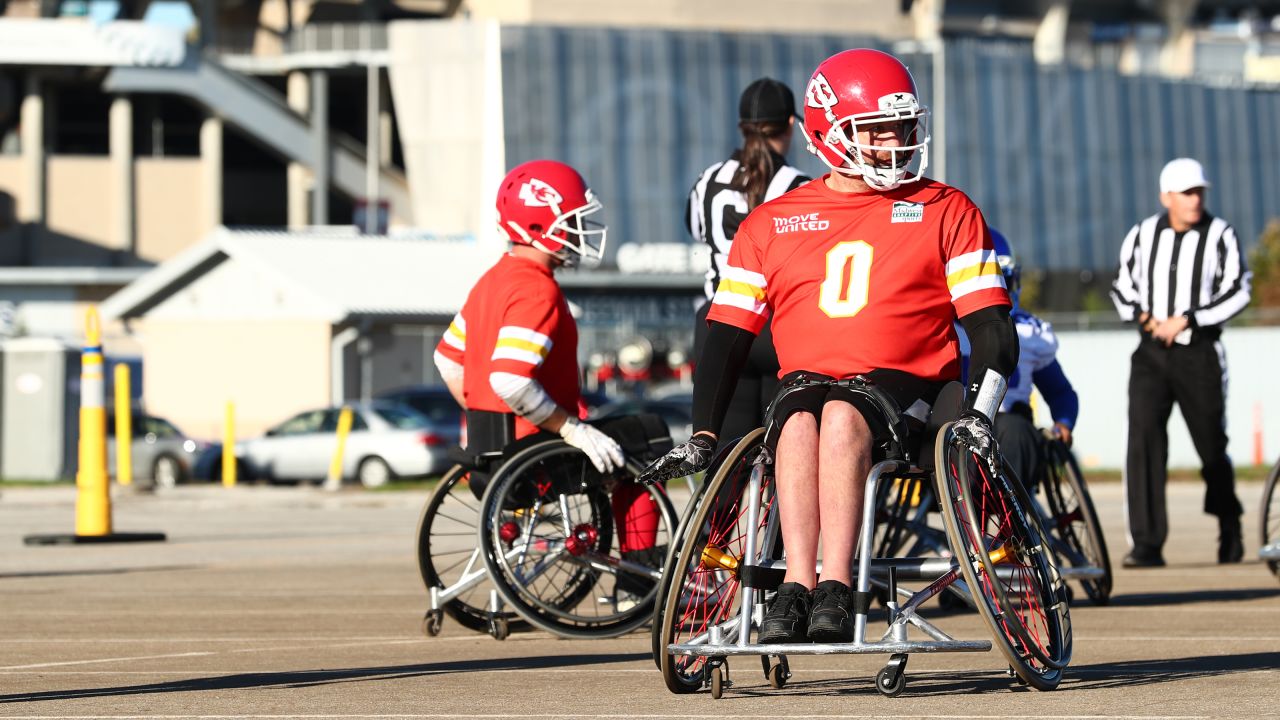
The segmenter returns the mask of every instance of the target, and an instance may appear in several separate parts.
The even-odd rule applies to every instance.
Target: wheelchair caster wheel
[[[1015,680],[1019,686],[1027,686],[1028,682],[1018,674],[1014,668],[1010,666],[1007,671],[1008,676]]]
[[[722,667],[715,667],[711,669],[710,678],[710,689],[713,699],[720,699],[723,695],[724,688],[727,684]]]
[[[878,672],[876,678],[876,689],[883,695],[887,697],[896,697],[902,693],[906,685],[905,673],[898,669],[891,667],[885,667]]]
[[[783,689],[790,677],[790,673],[784,662],[771,666],[767,676],[770,686],[774,689]]]
[[[497,617],[490,620],[488,631],[493,638],[500,641],[505,640],[509,634],[509,624],[507,619],[503,617]]]
[[[441,632],[443,621],[443,611],[438,609],[433,610],[429,610],[423,618],[422,627],[424,634],[431,637],[435,637]]]

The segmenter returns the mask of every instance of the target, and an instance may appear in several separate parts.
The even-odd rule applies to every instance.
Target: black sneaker
[[[1238,516],[1230,515],[1219,517],[1220,531],[1218,554],[1218,564],[1224,564],[1241,563],[1244,553],[1240,521]]]
[[[779,587],[763,618],[758,636],[758,642],[762,644],[782,644],[807,642],[806,631],[811,605],[810,591],[799,583],[787,582]]]
[[[849,587],[839,581],[830,580],[819,583],[813,592],[813,607],[809,615],[808,626],[808,637],[812,642],[831,643],[845,643],[853,641],[852,600],[852,593]]]

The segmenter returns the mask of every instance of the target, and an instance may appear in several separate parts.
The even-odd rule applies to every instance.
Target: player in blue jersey
[[[1026,484],[1037,479],[1042,457],[1042,441],[1040,432],[1035,425],[1030,401],[1033,390],[1038,390],[1048,405],[1053,424],[1050,432],[1070,447],[1079,407],[1078,396],[1056,358],[1058,341],[1051,325],[1020,306],[1020,268],[1006,238],[994,229],[990,229],[991,236],[1000,268],[1014,308],[1011,314],[1018,334],[1020,349],[1017,369],[1009,379],[1008,388],[995,423],[997,442],[1007,466]],[[962,352],[967,356],[968,344],[962,336]]]

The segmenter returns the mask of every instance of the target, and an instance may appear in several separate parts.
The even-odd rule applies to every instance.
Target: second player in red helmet
[[[589,216],[601,210],[602,206],[579,173],[567,164],[549,160],[534,160],[518,166],[508,173],[500,186],[496,204],[499,215],[499,225],[513,243],[533,246],[566,264],[575,264],[579,257],[595,260],[602,259],[606,238],[607,226],[590,220]]]
[[[607,229],[587,219],[602,208],[576,169],[554,160],[536,160],[517,166],[506,175],[499,186],[496,203],[500,226],[512,243],[511,249],[479,279],[436,348],[435,363],[451,393],[468,414],[468,449],[475,453],[499,450],[511,441],[543,430],[559,433],[568,443],[582,449],[602,473],[622,467],[624,455],[615,440],[579,420],[579,373],[577,361],[578,330],[563,293],[553,274],[555,269],[583,258],[600,258],[603,252]],[[484,486],[473,476],[473,492]]]
[[[765,442],[772,446],[782,534],[787,556],[786,575],[760,625],[760,643],[849,642],[853,633],[852,560],[861,520],[865,481],[874,460],[914,447],[943,384],[959,378],[958,338],[954,326],[957,318],[972,342],[972,379],[955,431],[988,457],[995,447],[991,427],[1019,351],[1009,312],[1010,303],[983,215],[963,192],[922,175],[928,160],[927,110],[906,67],[896,58],[876,50],[858,49],[835,54],[816,67],[805,92],[804,111],[809,147],[833,172],[758,207],[740,224],[708,317],[708,336],[694,379],[694,437],[648,467],[641,480],[656,481],[707,468],[728,400],[754,335],[771,318],[783,384],[773,405]],[[891,398],[913,436],[897,444],[884,415],[847,386],[853,382],[873,384]],[[822,576],[817,575],[818,548],[822,551]]]

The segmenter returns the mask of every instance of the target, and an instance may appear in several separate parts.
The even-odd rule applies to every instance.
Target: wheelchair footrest
[[[993,647],[990,641],[956,641],[916,641],[896,642],[890,641],[824,644],[820,643],[788,644],[750,644],[746,645],[728,644],[671,644],[666,648],[670,654],[692,656],[771,655],[812,655],[930,653],[953,652],[988,652]]]

